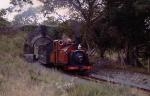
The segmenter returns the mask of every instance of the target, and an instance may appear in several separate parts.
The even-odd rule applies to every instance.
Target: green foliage
[[[150,33],[149,35],[150,27],[149,29],[150,24],[149,20],[150,16],[150,1],[148,0],[103,0],[105,8],[104,6],[103,14],[96,23],[93,29],[94,29],[94,34],[96,34],[92,36],[97,39],[94,39],[95,42],[98,46],[101,51],[102,54],[101,54],[103,58],[104,52],[104,51],[109,50],[116,50],[118,51],[123,49],[124,50],[125,58],[125,62],[128,64],[136,64],[141,67],[141,65],[138,60],[138,56],[134,55],[139,53],[135,51],[135,49],[136,47],[142,44],[147,43],[150,41]]]
[[[0,18],[0,27],[6,27],[10,25],[10,22],[9,22],[1,17]]]
[[[25,25],[20,28],[22,31],[29,32],[35,31],[37,27],[36,25]]]
[[[40,2],[42,2],[44,6],[43,7],[42,14],[44,14],[44,16],[48,15],[52,12],[54,12],[56,8],[67,7],[71,9],[71,11],[74,11],[79,18],[78,20],[83,23],[81,35],[82,33],[82,39],[84,44],[89,48],[97,47],[100,49],[101,57],[105,57],[104,56],[105,51],[110,50],[118,50],[118,51],[122,50],[122,49],[126,51],[125,53],[127,61],[130,61],[127,59],[136,59],[134,55],[131,54],[135,53],[133,51],[138,45],[149,42],[150,40],[150,0],[40,0]],[[48,20],[43,22],[44,24],[49,25],[49,24],[54,25],[59,25],[59,28],[50,28],[48,29],[50,34],[55,38],[60,38],[63,33],[67,34],[69,37],[73,37],[73,31],[69,23],[68,22],[69,20],[60,24],[60,22],[59,22],[53,18],[48,18]],[[31,0],[11,0],[11,4],[15,6],[20,5],[21,8],[25,3],[32,4]],[[2,22],[0,22],[0,26],[6,26],[7,24],[2,19]],[[26,26],[25,30],[29,30],[33,31],[34,30],[33,26],[31,27],[30,25],[30,28]],[[6,10],[2,10],[1,13],[4,14]],[[131,55],[133,56],[128,56]],[[134,62],[129,62],[132,63]]]
[[[149,1],[150,0],[143,0],[145,1],[137,0],[127,0],[123,1],[119,0],[117,2],[115,1],[105,0],[106,2],[106,10],[104,11],[106,14],[107,20],[109,25],[107,27],[116,26],[118,30],[128,43],[130,43],[130,45],[134,45],[133,46],[143,42],[145,42],[145,36],[146,36],[145,32],[146,28],[144,20],[145,21],[150,15],[150,14],[148,14],[150,11],[148,6],[150,6]]]
[[[119,34],[124,38],[126,42],[133,46],[146,41],[145,40],[146,35],[145,33],[146,29],[145,22],[144,22],[150,15],[146,13],[150,12],[150,10],[147,9],[150,8],[146,6],[150,6],[149,3],[145,2],[142,3],[142,6],[139,0],[129,0],[123,1],[119,0],[116,2],[117,1],[113,1],[105,0],[106,4],[105,3],[106,9],[104,11],[106,14],[106,18],[107,28],[110,28],[111,26],[115,26],[119,32],[118,34]],[[143,7],[139,10],[138,7],[142,7],[141,6]],[[139,11],[142,10],[142,13]],[[121,37],[116,37],[119,38]],[[145,10],[146,9],[148,10]]]
[[[70,37],[70,38],[74,36],[75,35],[73,31],[73,27],[72,29],[70,22],[72,21],[69,20],[64,22],[60,24],[59,23],[59,27],[61,30],[62,34],[64,34]]]
[[[62,35],[62,30],[61,32],[62,29],[58,27],[54,26],[56,27],[51,26],[47,26],[48,30],[48,34],[54,39],[60,39]]]
[[[47,17],[47,20],[43,21],[43,24],[46,25],[51,26],[49,25],[53,26],[51,25],[56,26],[60,23],[58,20],[57,21],[55,17]]]
[[[63,33],[62,28],[57,26],[45,26],[47,27],[47,31],[50,36],[54,39],[58,39],[61,38],[61,37]],[[38,31],[38,27],[40,26],[34,25],[25,25],[20,28],[20,29],[25,32],[30,33],[28,32],[33,32]]]
[[[21,33],[18,33],[18,36],[12,37],[10,35],[10,38],[8,34],[8,36],[2,35],[0,37],[0,42],[1,40],[0,44],[1,46],[0,47],[1,51],[0,49],[1,56],[3,54],[5,58],[5,55],[9,54],[10,52],[12,56],[13,55],[15,57],[22,53],[22,51],[21,51],[23,47],[24,37],[25,39],[25,34]]]
[[[0,12],[0,17],[4,15],[6,15],[6,10],[5,9],[1,9]]]
[[[31,64],[24,61],[21,54],[22,54],[23,45],[24,39],[25,41],[26,33],[24,32],[20,32],[12,36],[6,35],[0,35],[0,86],[0,96],[128,96],[132,95],[137,96],[150,96],[148,95],[142,95],[137,92],[133,93],[132,90],[134,88],[130,88],[123,86],[122,87],[104,83],[103,82],[99,84],[87,81],[83,82],[82,79],[80,83],[80,79],[70,77],[65,75],[61,73],[56,70],[46,68],[36,64]]]
[[[24,3],[34,4],[32,2],[32,0],[10,0],[10,3],[14,5],[17,5],[22,6],[23,2]]]
[[[79,84],[81,85],[77,84],[74,88],[75,89],[70,89],[68,90],[69,94],[69,96],[127,96],[131,95],[131,94],[128,89],[127,87],[122,87],[122,88],[115,86],[115,88],[112,88],[114,87],[110,85],[110,86],[100,84],[90,83],[85,85],[83,84]]]

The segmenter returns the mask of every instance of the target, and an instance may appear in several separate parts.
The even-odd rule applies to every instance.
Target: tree
[[[33,4],[32,1],[33,0],[10,0],[10,4],[12,4],[16,6],[20,6],[21,7],[25,5],[23,5],[24,3]]]
[[[47,17],[47,20],[44,20],[43,23],[44,25],[48,25],[51,26],[49,25],[53,26],[57,26],[60,22],[59,21],[54,18],[56,17]]]
[[[116,37],[116,38],[120,38],[124,43],[120,43],[120,46],[124,46],[124,48],[126,51],[126,62],[129,64],[136,64],[139,66],[141,66],[141,64],[137,63],[137,61],[135,57],[133,51],[139,44],[142,44],[146,42],[150,41],[150,39],[149,30],[147,26],[149,25],[148,20],[149,22],[150,12],[150,1],[148,0],[103,0],[105,7],[103,11],[105,16],[105,20],[106,28],[108,29],[112,27],[113,26],[115,26],[119,33],[116,34],[121,34]]]
[[[40,22],[39,19],[42,20],[42,18],[40,18],[40,14],[40,8],[35,8],[30,7],[30,8],[22,13],[15,16],[13,23],[15,25],[20,25],[18,26],[23,25],[33,24],[36,25]],[[37,9],[38,9],[39,9],[38,11]]]
[[[0,12],[0,17],[2,17],[2,16],[6,15],[6,10],[5,9],[1,9]]]
[[[45,14],[49,14],[50,12],[55,11],[53,10],[57,7],[67,7],[74,11],[78,12],[78,14],[80,14],[81,19],[84,21],[86,29],[83,33],[83,40],[86,45],[88,45],[88,49],[90,47],[88,43],[89,41],[93,41],[94,38],[90,35],[95,35],[92,32],[92,27],[95,25],[93,25],[96,20],[101,16],[103,8],[103,4],[101,0],[40,0],[44,5],[43,9],[45,13]]]
[[[1,9],[0,12],[0,27],[5,27],[11,24],[9,23],[11,22],[9,22],[2,17],[5,15],[6,15],[6,10],[5,9]]]
[[[100,16],[101,16],[103,8],[104,7],[102,1],[100,0],[38,0],[40,1],[44,4],[42,12],[43,12],[44,16],[47,16],[53,12],[55,12],[55,10],[56,8],[65,7],[69,8],[73,13],[74,11],[74,15],[71,16],[77,16],[73,18],[77,18],[76,19],[78,18],[81,22],[81,19],[83,23],[84,22],[85,29],[82,34],[84,44],[87,45],[88,49],[92,44],[93,46],[94,41],[93,43],[94,36],[90,36],[93,35],[94,35],[92,31],[93,25],[94,27],[94,22],[97,21]],[[31,0],[12,0],[11,4],[13,4],[15,6],[19,6],[20,8],[25,4],[23,3],[27,3],[32,4]],[[89,44],[88,41],[92,41],[92,43],[91,42],[89,46]]]
[[[1,28],[9,26],[11,23],[3,18],[1,16],[0,19],[0,27],[3,27]]]

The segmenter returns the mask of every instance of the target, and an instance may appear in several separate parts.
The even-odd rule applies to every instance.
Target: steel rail
[[[124,82],[120,80],[116,80],[111,78],[106,77],[102,76],[104,77],[94,74],[91,74],[87,75],[82,75],[84,76],[80,75],[72,75],[78,77],[79,78],[91,81],[98,83],[103,82],[108,82],[114,84],[120,84],[129,86],[133,88],[135,88],[148,92],[150,92],[150,87],[145,86],[140,84],[139,85],[134,83],[130,83],[125,81]]]

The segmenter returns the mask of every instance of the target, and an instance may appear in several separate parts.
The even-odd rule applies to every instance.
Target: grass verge
[[[51,70],[35,64],[30,64],[24,61],[21,57],[23,46],[24,39],[26,36],[26,34],[21,32],[12,36],[2,35],[0,37],[0,96],[149,96],[146,94],[141,93],[143,94],[137,92],[133,92],[130,90],[131,88],[122,87],[118,86],[114,86],[109,84],[98,84],[86,81],[85,82],[87,83],[77,82],[76,83],[76,79],[70,77],[70,78],[66,79],[66,76],[56,70],[52,69]]]

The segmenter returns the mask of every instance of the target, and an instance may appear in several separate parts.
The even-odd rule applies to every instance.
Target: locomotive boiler
[[[74,41],[67,41],[67,42],[63,40],[57,39],[58,40],[53,40],[51,36],[48,33],[45,26],[40,26],[40,29],[37,31],[29,33],[25,42],[24,47],[24,57],[29,60],[32,61],[37,61],[43,64],[46,64],[50,66],[62,67],[65,70],[76,70],[87,71],[92,70],[92,66],[89,62],[88,56],[86,53],[86,49],[84,48],[82,48],[81,44],[78,42],[79,38],[78,40],[73,42]]]

